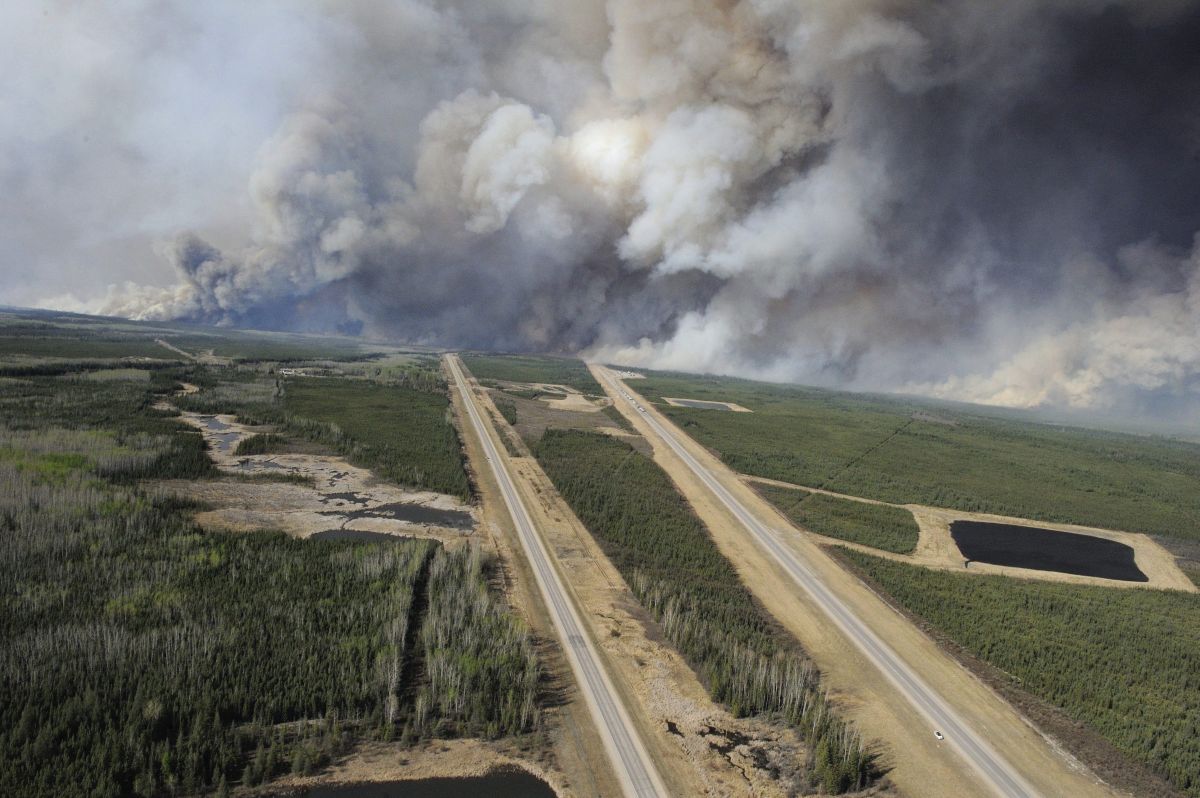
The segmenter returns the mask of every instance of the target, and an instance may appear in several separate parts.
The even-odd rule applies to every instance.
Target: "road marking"
[[[447,355],[446,360],[497,482],[547,607],[576,679],[584,695],[625,795],[634,798],[666,797],[668,793],[612,683],[591,641],[584,631],[584,626],[556,570],[552,567],[549,553],[518,493],[505,463],[488,434],[471,390],[462,373],[457,356]]]
[[[639,411],[639,415],[750,533],[756,542],[783,567],[788,574],[830,618],[834,623],[934,727],[943,730],[947,743],[957,751],[996,793],[1007,798],[1034,798],[1037,794],[1021,775],[964,722],[953,708],[908,667],[897,654],[849,610],[783,542],[778,532],[759,521],[723,484],[686,449],[673,432],[639,404],[637,398],[603,366],[597,366],[597,371],[626,402]]]

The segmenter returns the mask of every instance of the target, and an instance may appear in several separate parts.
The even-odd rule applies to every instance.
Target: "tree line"
[[[301,541],[276,533],[206,533],[191,520],[192,505],[143,484],[144,479],[213,477],[201,437],[152,405],[180,379],[203,377],[182,371],[147,383],[107,382],[85,385],[48,376],[7,386],[0,400],[0,592],[0,794],[30,796],[149,796],[219,792],[321,767],[360,739],[416,740],[429,735],[516,735],[537,729],[539,673],[529,634],[488,586],[492,564],[468,547],[450,552],[427,540],[380,543]]]
[[[651,459],[611,436],[572,430],[548,429],[533,451],[558,490],[627,581],[634,594],[700,678],[713,697],[737,715],[765,713],[783,718],[809,743],[810,789],[818,786],[832,793],[861,789],[876,776],[876,764],[855,733],[831,710],[815,667],[792,638],[774,622],[756,602],[666,474]]]

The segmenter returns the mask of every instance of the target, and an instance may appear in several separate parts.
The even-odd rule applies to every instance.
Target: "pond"
[[[324,515],[335,515],[351,519],[372,518],[383,518],[399,520],[417,524],[425,524],[461,530],[471,530],[475,522],[469,511],[450,509],[444,509],[416,503],[397,502],[382,504],[371,507],[362,506],[352,510],[339,507],[337,510],[324,511]],[[368,499],[352,493],[328,494],[321,501],[337,500],[358,505],[367,503]]]
[[[1138,582],[1148,582],[1146,575],[1136,566],[1133,547],[1119,542],[1095,536],[1001,523],[970,521],[956,521],[951,524],[951,534],[962,555],[969,560],[998,565]]]
[[[500,769],[479,777],[459,778],[435,778],[409,781],[369,783],[315,788],[303,794],[305,798],[473,798],[478,795],[490,798],[555,798],[555,793],[546,783],[526,771],[515,769]]]

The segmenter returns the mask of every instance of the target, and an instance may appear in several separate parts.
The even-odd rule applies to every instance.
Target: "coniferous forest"
[[[1060,584],[944,572],[879,558],[858,551],[842,550],[842,554],[901,605],[934,626],[973,655],[997,667],[1023,689],[1062,708],[1070,718],[1088,725],[1135,761],[1139,761],[1189,795],[1200,796],[1200,595],[1171,591]]]
[[[191,508],[144,480],[216,477],[201,437],[151,405],[174,391],[180,380],[215,384],[200,368],[155,369],[147,379],[90,379],[86,370],[4,380],[0,394],[0,675],[0,795],[51,796],[185,795],[259,784],[284,773],[306,773],[320,768],[362,739],[412,741],[431,736],[516,734],[537,729],[539,671],[529,634],[489,586],[493,566],[481,551],[416,540],[382,544],[296,540],[271,532],[240,534],[204,532],[191,519]]]
[[[533,452],[567,503],[593,535],[644,606],[715,698],[737,715],[771,713],[793,725],[810,746],[810,767],[814,784],[831,793],[864,787],[874,776],[875,764],[856,734],[840,720],[825,699],[817,670],[792,637],[782,630],[756,602],[666,474],[651,459],[611,436],[572,430],[548,429]]]

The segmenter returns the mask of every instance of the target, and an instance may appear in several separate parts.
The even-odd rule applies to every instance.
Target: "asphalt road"
[[[671,425],[661,421],[644,407],[644,399],[634,394],[607,369],[599,366],[598,371],[621,398],[634,410],[749,532],[754,540],[772,557],[900,692],[930,723],[928,735],[939,729],[944,735],[946,743],[960,754],[976,772],[984,784],[1004,798],[1032,798],[1037,795],[1016,770],[986,743],[984,736],[972,729],[950,705],[852,612],[780,538],[779,533],[753,515],[680,441],[682,434]]]
[[[639,735],[601,663],[599,656],[586,632],[569,594],[551,563],[549,554],[508,472],[507,466],[489,435],[470,388],[463,375],[457,355],[448,355],[447,362],[475,430],[480,440],[515,526],[523,548],[578,684],[584,695],[626,796],[645,798],[669,795]]]

